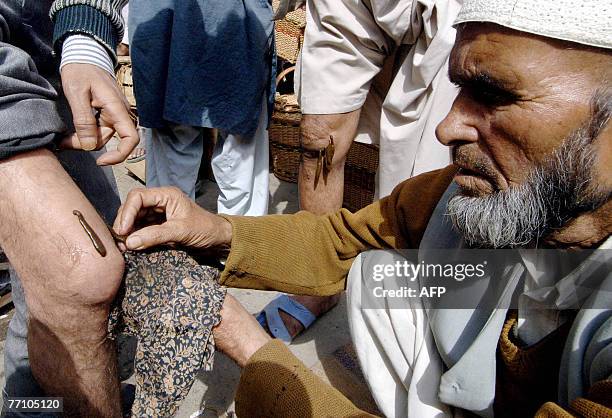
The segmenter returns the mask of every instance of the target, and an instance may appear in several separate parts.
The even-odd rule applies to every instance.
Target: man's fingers
[[[120,234],[125,234],[132,230],[139,215],[143,209],[155,207],[163,209],[165,206],[164,190],[168,190],[163,188],[145,189],[138,188],[140,189],[133,189],[128,195],[123,205],[122,205],[115,223],[115,230]]]
[[[105,125],[112,126],[119,136],[119,144],[116,150],[110,151],[99,158],[97,161],[99,165],[115,164],[124,161],[139,143],[139,137],[131,115],[128,109],[122,101],[114,101],[105,103],[102,113],[101,121]]]
[[[127,197],[120,209],[114,225],[115,230],[120,234],[126,234],[133,230],[135,222],[139,213],[143,207],[143,195],[147,195],[151,192],[146,189],[142,189],[134,189],[129,192]]]
[[[81,145],[77,135],[76,133],[73,133],[66,136],[62,139],[60,141],[58,145],[59,149],[81,149]]]
[[[128,232],[123,232],[123,231],[120,225],[121,222],[124,205],[121,205],[118,210],[114,221],[112,227],[113,229],[116,233],[121,235],[126,233]]]
[[[121,161],[125,160],[136,147],[140,141],[138,133],[134,124],[131,119],[127,111],[124,107],[127,120],[125,117],[114,126],[120,139],[117,149],[120,155]]]
[[[111,127],[102,126],[98,128],[99,136],[101,140],[100,148],[108,142],[112,137],[115,133],[115,129]]]
[[[105,153],[96,160],[97,165],[101,166],[112,165],[120,163],[124,161],[129,155],[131,151],[127,152],[127,154],[121,150],[120,152],[118,147],[117,149],[109,151]]]
[[[174,226],[172,221],[169,221],[161,225],[153,225],[140,229],[128,236],[126,243],[127,248],[131,250],[141,250],[163,244],[167,244],[176,242],[179,230],[176,226]]]
[[[122,235],[126,235],[130,233],[137,228],[138,224],[147,224],[146,216],[150,211],[150,209],[142,208],[140,209],[134,218],[133,224],[126,230],[121,228],[121,225],[125,204],[120,206],[113,224],[113,228],[117,234]]]
[[[134,132],[136,132],[135,137],[131,135],[123,138],[119,135],[120,137],[118,145],[116,149],[107,152],[97,159],[97,164],[102,166],[116,164],[124,161],[136,147],[139,142],[138,134],[134,128]]]
[[[67,64],[62,69],[61,73],[64,91],[72,111],[74,124],[79,145],[75,147],[74,138],[68,142],[73,148],[80,148],[84,150],[92,150],[102,146],[110,137],[100,136],[98,126],[106,127],[115,129],[126,143],[119,147],[118,151],[106,154],[99,159],[100,164],[112,164],[117,163],[125,159],[138,140],[138,136],[125,102],[125,98],[119,89],[114,78],[107,72],[94,65],[88,64]],[[99,109],[100,113],[98,122],[93,113],[93,109]]]
[[[75,149],[79,150],[83,149],[80,141],[76,132],[66,136],[60,141],[58,145],[59,149]],[[100,140],[96,145],[95,149],[99,149],[103,147],[106,142],[108,142],[115,132],[113,128],[103,126],[101,127],[97,127],[97,138],[100,138]]]

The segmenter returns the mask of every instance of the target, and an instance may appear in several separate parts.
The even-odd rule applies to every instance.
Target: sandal
[[[146,157],[146,152],[144,148],[136,147],[128,157],[126,160],[126,163],[136,163],[145,159]]]
[[[261,326],[273,337],[281,340],[286,343],[290,343],[293,339],[289,333],[280,315],[280,310],[293,317],[303,325],[304,330],[308,329],[317,318],[310,310],[298,302],[286,295],[281,295],[269,303],[256,317]]]

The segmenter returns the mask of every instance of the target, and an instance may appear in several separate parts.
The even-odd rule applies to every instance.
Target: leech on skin
[[[73,214],[78,218],[80,224],[90,239],[94,247],[101,256],[105,257],[107,253],[106,249],[103,243],[99,237],[87,222],[84,218],[81,212],[77,210],[73,210]]]
[[[127,235],[121,235],[115,232],[113,228],[109,226],[108,225],[108,229],[111,234],[111,235],[116,242],[120,242],[125,244],[125,243],[127,239]]]

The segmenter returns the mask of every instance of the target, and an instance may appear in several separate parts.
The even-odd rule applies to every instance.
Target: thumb
[[[177,241],[177,228],[172,226],[172,222],[165,222],[165,224],[148,226],[138,230],[128,236],[126,243],[126,247],[130,250],[141,250],[160,245],[173,243]]]
[[[91,104],[91,96],[89,92],[83,91],[73,92],[75,91],[68,91],[66,97],[70,105],[73,117],[73,122],[79,146],[82,150],[90,151],[97,148],[98,141],[97,122]]]
[[[89,112],[85,112],[81,115],[76,115],[74,122],[75,131],[82,150],[89,151],[97,149],[98,143],[97,126],[96,119],[90,110]]]

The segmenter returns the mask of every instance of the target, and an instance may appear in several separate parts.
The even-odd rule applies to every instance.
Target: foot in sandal
[[[340,294],[328,297],[301,296],[295,295],[282,295],[271,301],[257,316],[257,320],[270,335],[283,341],[289,343],[299,334],[310,327],[319,317],[328,311],[338,303]]]
[[[146,152],[144,148],[138,147],[133,150],[133,151],[128,157],[126,160],[127,163],[135,163],[143,160],[146,156]]]

